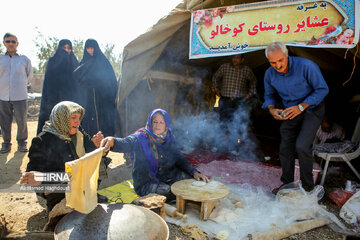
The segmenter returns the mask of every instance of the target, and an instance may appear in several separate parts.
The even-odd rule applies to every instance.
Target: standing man
[[[311,190],[314,185],[312,172],[313,166],[313,161],[311,148],[316,132],[320,125],[325,112],[323,100],[328,93],[328,87],[324,79],[318,66],[310,60],[298,57],[288,56],[288,51],[286,47],[283,43],[276,42],[269,45],[265,50],[265,54],[271,66],[265,73],[264,80],[265,91],[263,109],[267,108],[272,116],[277,120],[283,121],[280,128],[281,139],[279,155],[282,167],[282,173],[281,180],[284,184],[294,182],[295,150],[298,154],[300,169],[300,179],[305,190]],[[277,93],[280,97],[285,108],[280,110],[277,106],[276,97]],[[281,187],[273,190],[274,195]]]
[[[234,118],[234,114],[241,104],[243,104],[251,97],[256,94],[256,78],[253,72],[249,66],[243,65],[244,60],[244,56],[240,54],[232,56],[232,63],[227,63],[220,66],[220,67],[214,75],[212,79],[213,83],[213,88],[215,89],[216,95],[220,97],[219,104],[219,109],[220,121],[222,126],[224,130],[225,135],[229,135],[229,126]],[[234,126],[237,126],[241,123],[235,123]],[[229,142],[225,144],[229,147]],[[233,129],[237,131],[237,129]]]
[[[3,38],[3,43],[8,51],[4,55],[0,54],[0,124],[2,131],[3,142],[2,144],[1,153],[8,153],[11,149],[11,126],[13,117],[14,115],[18,127],[17,134],[18,150],[21,152],[28,152],[26,140],[28,136],[27,125],[27,86],[33,75],[31,63],[29,59],[26,56],[17,54],[18,41],[16,36],[7,32]]]

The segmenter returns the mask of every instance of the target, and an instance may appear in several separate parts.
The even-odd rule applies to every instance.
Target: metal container
[[[54,240],[89,240],[93,239],[100,240],[104,239],[105,240],[138,240],[136,239],[147,240],[153,239],[166,240],[169,238],[169,230],[165,221],[158,215],[146,208],[129,204],[114,203],[110,204],[99,204],[90,214],[83,214],[75,211],[67,215],[60,220],[56,226],[54,233]]]

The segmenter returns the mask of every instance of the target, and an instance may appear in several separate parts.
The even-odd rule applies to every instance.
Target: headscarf
[[[72,50],[72,48],[72,44],[70,40],[66,39],[63,39],[59,41],[58,47],[55,53],[49,60],[48,65],[46,71],[56,71],[58,72],[53,74],[58,74],[62,72],[60,71],[65,71],[70,73],[70,75],[79,64],[73,52],[73,50],[69,53],[64,50],[63,47],[67,44],[69,45]]]
[[[157,147],[161,145],[165,146],[171,143],[174,139],[173,134],[173,130],[171,124],[171,118],[165,110],[161,109],[155,109],[149,114],[145,128],[139,129],[135,134],[145,154],[146,159],[150,176],[156,183],[160,182],[156,176],[158,171],[158,154]],[[166,136],[159,136],[154,134],[153,131],[152,120],[155,114],[159,113],[163,115],[166,125],[166,131],[165,129]]]
[[[105,56],[102,52],[96,40],[92,39],[88,39],[85,43],[82,60],[80,61],[80,65],[74,70],[73,74],[74,78],[78,81],[80,85],[89,88],[100,87],[107,83],[103,80],[102,82],[103,72],[104,65],[111,65]],[[88,53],[86,49],[90,47],[94,48],[93,56]]]
[[[53,55],[55,56],[61,52],[60,50],[66,51],[63,48],[67,43],[70,47],[72,51],[72,42],[70,40],[66,39],[63,39],[59,41],[58,46],[58,47],[55,54]]]
[[[80,113],[80,120],[82,120],[84,116],[85,110],[79,104],[69,101],[63,101],[55,105],[51,112],[50,117],[50,121],[47,121],[44,126],[43,129],[44,132],[48,132],[57,136],[61,139],[70,141],[71,139],[69,132],[71,130],[70,121],[69,119],[71,114],[76,113]]]
[[[117,88],[117,82],[115,74],[113,69],[109,61],[106,57],[101,50],[97,41],[93,39],[88,39],[85,43],[83,57],[78,68],[74,70],[74,75],[76,79],[80,82],[80,84],[89,88],[97,88],[105,90],[110,95],[115,95]],[[94,48],[93,57],[88,53],[86,49],[91,47]]]
[[[89,60],[90,58],[100,56],[98,55],[103,55],[103,54],[99,46],[98,42],[94,39],[88,39],[85,43],[83,55],[83,59],[82,59],[80,64],[81,64]],[[87,51],[86,48],[94,48],[94,52],[92,57]]]

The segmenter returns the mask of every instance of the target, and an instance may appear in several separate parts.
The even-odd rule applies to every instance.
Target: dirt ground
[[[0,218],[5,219],[6,227],[10,233],[6,239],[25,239],[24,234],[30,231],[41,231],[47,221],[47,214],[44,205],[45,203],[43,199],[37,198],[35,193],[10,193],[0,192]],[[22,173],[25,171],[28,161],[27,153],[22,153],[17,151],[16,137],[16,124],[13,124],[12,134],[13,133],[12,140],[13,144],[11,152],[4,154],[0,154],[0,184],[13,184],[18,183]],[[131,169],[126,165],[122,154],[114,153],[109,154],[112,160],[108,170],[108,179],[102,182],[100,188],[106,187],[122,181],[131,178]],[[344,235],[331,230],[327,225],[320,228],[312,230],[302,234],[294,235],[286,239],[317,239],[321,240],[332,239],[343,239]],[[170,234],[170,240],[187,240],[191,238],[185,236],[177,226],[169,224]],[[29,134],[29,138],[28,147],[30,147],[31,140],[35,135],[36,132],[37,122],[33,120],[28,122]],[[334,204],[325,198],[323,202],[329,210],[338,216],[339,208]]]
[[[5,219],[7,229],[9,233],[6,237],[6,239],[26,239],[25,235],[26,232],[35,231],[41,231],[48,220],[45,206],[45,202],[42,198],[38,198],[35,193],[10,193],[0,192],[0,218]],[[19,183],[19,180],[26,167],[29,160],[26,153],[17,152],[16,135],[17,127],[15,123],[12,124],[12,147],[11,152],[4,154],[0,154],[0,184],[12,184]],[[131,178],[131,168],[125,164],[125,161],[122,154],[116,153],[109,153],[108,157],[112,158],[108,171],[108,178],[101,183],[100,188],[103,188]],[[176,225],[169,224],[170,234],[170,240],[188,240],[191,238],[187,238]],[[29,149],[31,143],[31,139],[36,135],[37,121],[32,120],[28,122],[28,130],[29,134],[28,147]]]

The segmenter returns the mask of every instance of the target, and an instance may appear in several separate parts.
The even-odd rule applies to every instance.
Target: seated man
[[[313,146],[320,144],[326,143],[339,142],[343,141],[345,138],[345,132],[343,128],[339,125],[332,121],[328,116],[324,116],[322,120],[322,121],[321,125],[317,131],[313,144]]]
[[[345,139],[345,132],[343,128],[339,125],[334,122],[328,117],[324,115],[321,125],[317,131],[316,136],[313,143],[313,152],[341,153],[346,153],[351,152],[355,150],[358,144]]]

